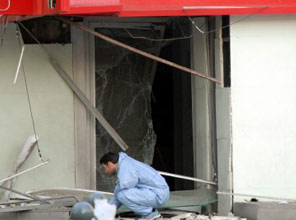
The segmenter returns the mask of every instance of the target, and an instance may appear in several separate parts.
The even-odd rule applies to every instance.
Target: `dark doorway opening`
[[[177,174],[193,176],[193,155],[192,132],[191,75],[185,73],[157,62],[96,38],[95,45],[96,91],[96,106],[110,124],[127,143],[130,148],[125,152],[136,159],[152,165],[155,169]],[[100,23],[100,27],[95,28],[96,31],[134,47],[190,68],[190,38],[186,38],[190,35],[189,19],[183,18],[171,18],[143,22],[137,21],[130,22],[119,21],[109,24]],[[121,150],[106,131],[97,122],[96,129],[97,145],[96,154],[97,160],[108,151],[117,152]],[[115,179],[107,178],[101,169],[97,171],[97,189],[105,191],[113,191]],[[194,189],[194,182],[170,177],[166,178],[171,190]],[[179,38],[186,37],[181,40],[171,41],[154,41],[150,39],[171,38]]]
[[[193,154],[192,131],[192,111],[191,88],[191,78],[190,74],[178,70],[163,64],[158,63],[153,84],[151,101],[152,111],[152,117],[154,130],[157,136],[153,163],[153,167],[159,170],[182,175],[194,176]],[[185,38],[190,35],[190,25],[187,18],[174,18],[167,24],[164,39],[184,37],[185,39],[173,41],[162,47],[160,57],[190,68],[191,63],[190,48],[190,39]],[[194,189],[194,182],[170,177],[165,177],[169,185],[171,190],[185,190]]]

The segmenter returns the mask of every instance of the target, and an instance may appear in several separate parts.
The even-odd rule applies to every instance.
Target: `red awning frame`
[[[23,1],[17,0],[1,0],[0,3],[0,15],[4,15],[25,16],[41,16],[53,14],[58,14],[64,12],[66,12],[70,10],[70,0],[21,0]]]
[[[163,0],[150,0],[146,1],[132,0],[50,0],[28,0],[24,1],[14,0],[2,0],[0,3],[0,15],[15,16],[8,20],[12,21],[16,19],[27,19],[38,16],[53,15],[77,16],[81,17],[88,16],[105,16],[130,17],[145,17],[176,16],[200,16],[223,15],[248,14],[261,14],[284,13],[296,13],[296,0],[250,0],[246,1],[240,0]]]

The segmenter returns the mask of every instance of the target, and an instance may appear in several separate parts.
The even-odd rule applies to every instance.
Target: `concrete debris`
[[[1,213],[16,213],[26,211],[31,211],[35,212],[38,211],[49,212],[53,209],[57,210],[58,209],[64,209],[69,213],[69,208],[66,207],[71,207],[77,202],[77,198],[73,197],[74,196],[70,197],[66,196],[68,197],[63,197],[46,199],[42,202],[34,200],[27,200],[8,202],[4,203],[0,203],[0,219],[2,219],[1,217]],[[69,214],[68,215],[69,218]]]
[[[168,219],[173,220],[184,220],[182,219],[191,220],[243,220],[238,217],[232,216],[214,216],[200,215],[193,213],[185,213],[183,214],[182,214],[175,216],[171,218]]]
[[[175,216],[168,218],[170,217],[165,217],[165,216],[158,219],[156,220],[245,220],[247,219],[237,217],[235,216],[214,216],[208,215],[210,216],[204,215],[199,215],[195,213],[182,213],[180,214]],[[135,220],[138,218],[123,218],[121,217],[117,220]]]
[[[248,219],[263,220],[294,220],[296,215],[296,203],[279,204],[278,202],[268,202],[264,201],[266,202],[235,202],[234,205],[234,214]]]
[[[38,139],[39,138],[34,135],[32,135],[27,138],[27,139],[18,156],[16,160],[15,164],[13,168],[10,176],[16,174],[21,167],[25,161],[29,156],[33,150],[36,143],[37,143]],[[9,201],[11,193],[12,192],[0,190],[0,202],[5,202]],[[1,186],[8,188],[13,188],[13,186],[16,180],[16,178],[13,178],[3,182]]]
[[[193,220],[242,220],[241,218],[237,217],[220,216],[204,216],[200,215],[202,216],[198,216]]]

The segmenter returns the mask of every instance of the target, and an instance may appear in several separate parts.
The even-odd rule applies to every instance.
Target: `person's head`
[[[119,156],[118,154],[115,154],[111,152],[108,152],[101,157],[100,162],[101,165],[104,169],[106,174],[109,175],[115,175],[117,171],[118,162]]]

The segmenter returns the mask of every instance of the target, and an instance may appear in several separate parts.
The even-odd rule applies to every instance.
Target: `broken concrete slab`
[[[249,220],[279,220],[277,219],[284,220],[290,220],[295,219],[296,213],[296,203],[279,204],[278,202],[247,202],[243,203],[235,203],[234,206],[234,214],[238,216],[246,218]]]

